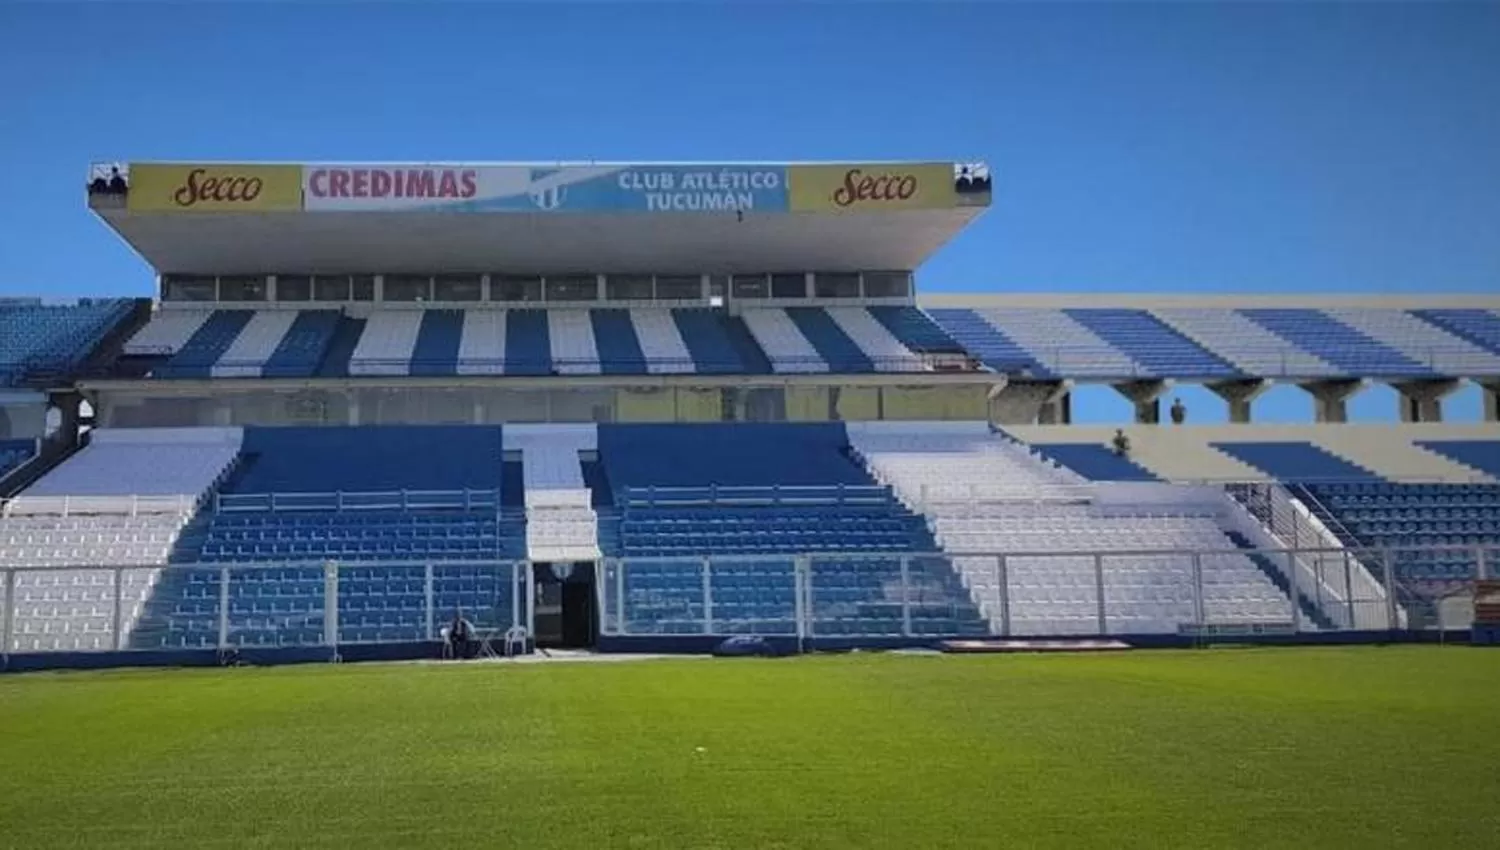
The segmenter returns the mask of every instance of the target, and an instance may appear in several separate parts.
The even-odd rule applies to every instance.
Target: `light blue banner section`
[[[486,169],[479,169],[479,190],[475,198],[424,205],[427,210],[454,212],[632,212],[687,213],[786,212],[789,208],[786,168],[780,166],[712,165],[674,165],[666,166],[575,166],[555,168],[530,168],[522,181],[513,171],[503,180],[487,179]]]

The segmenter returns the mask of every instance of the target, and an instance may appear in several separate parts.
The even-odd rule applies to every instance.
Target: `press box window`
[[[858,298],[860,294],[860,279],[858,273],[819,273],[814,276],[814,292],[816,298]]]
[[[210,276],[174,275],[165,275],[162,284],[162,300],[173,301],[217,301],[217,280]]]
[[[314,299],[318,301],[342,302],[351,300],[350,289],[350,277],[346,275],[318,275],[313,278]]]
[[[656,300],[680,300],[701,301],[703,297],[702,279],[697,276],[658,276],[655,281]]]
[[[769,283],[766,275],[733,275],[732,280],[732,287],[733,297],[737,299],[761,299],[769,297]]]
[[[375,301],[375,277],[371,275],[356,275],[351,277],[352,293],[352,301]]]
[[[258,302],[266,300],[266,278],[257,276],[226,276],[220,278],[220,300],[227,302]]]
[[[907,297],[910,293],[910,274],[906,272],[867,272],[862,275],[864,296],[868,298],[896,298]]]
[[[549,277],[545,279],[546,300],[550,302],[585,301],[594,301],[598,299],[598,286],[596,276],[569,276]]]
[[[771,276],[771,294],[773,298],[805,298],[807,293],[805,275],[799,274],[775,274]]]
[[[424,276],[398,275],[386,275],[384,279],[384,300],[391,302],[417,302],[431,300],[431,290],[432,282],[431,278]]]
[[[291,302],[304,302],[312,300],[312,279],[304,275],[278,275],[276,282],[276,297],[278,301]]]
[[[482,285],[481,278],[477,275],[443,275],[436,278],[436,300],[448,302],[477,302],[482,300]]]
[[[651,300],[653,296],[653,285],[652,278],[648,275],[611,275],[606,278],[606,295],[609,300]]]
[[[539,277],[508,275],[491,275],[491,300],[496,301],[523,302],[536,302],[542,299],[542,282]]]

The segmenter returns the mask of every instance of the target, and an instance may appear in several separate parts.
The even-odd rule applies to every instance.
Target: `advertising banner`
[[[304,205],[308,211],[566,212],[601,213],[634,212],[728,213],[733,212],[784,212],[788,210],[787,175],[785,166],[745,165],[621,165],[591,166],[339,165],[306,165],[303,174]]]
[[[135,212],[245,212],[298,211],[302,208],[301,167],[294,165],[137,163],[130,166],[126,209]]]
[[[906,209],[942,209],[956,206],[954,166],[950,163],[905,163],[897,164],[806,165],[788,167],[790,209],[794,212],[867,212]]]

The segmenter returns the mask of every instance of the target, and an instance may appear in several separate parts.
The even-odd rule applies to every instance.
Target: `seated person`
[[[464,617],[462,610],[458,609],[455,614],[447,629],[447,638],[453,658],[462,659],[470,657],[472,649],[474,629],[472,623]]]

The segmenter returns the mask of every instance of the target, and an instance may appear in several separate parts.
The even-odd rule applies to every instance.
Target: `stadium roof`
[[[990,203],[987,170],[980,191],[968,175],[984,168],[946,162],[824,165],[694,164],[631,165],[505,164],[337,165],[131,164],[127,189],[114,193],[90,190],[90,206],[157,271],[201,273],[329,272],[662,272],[915,269]]]

